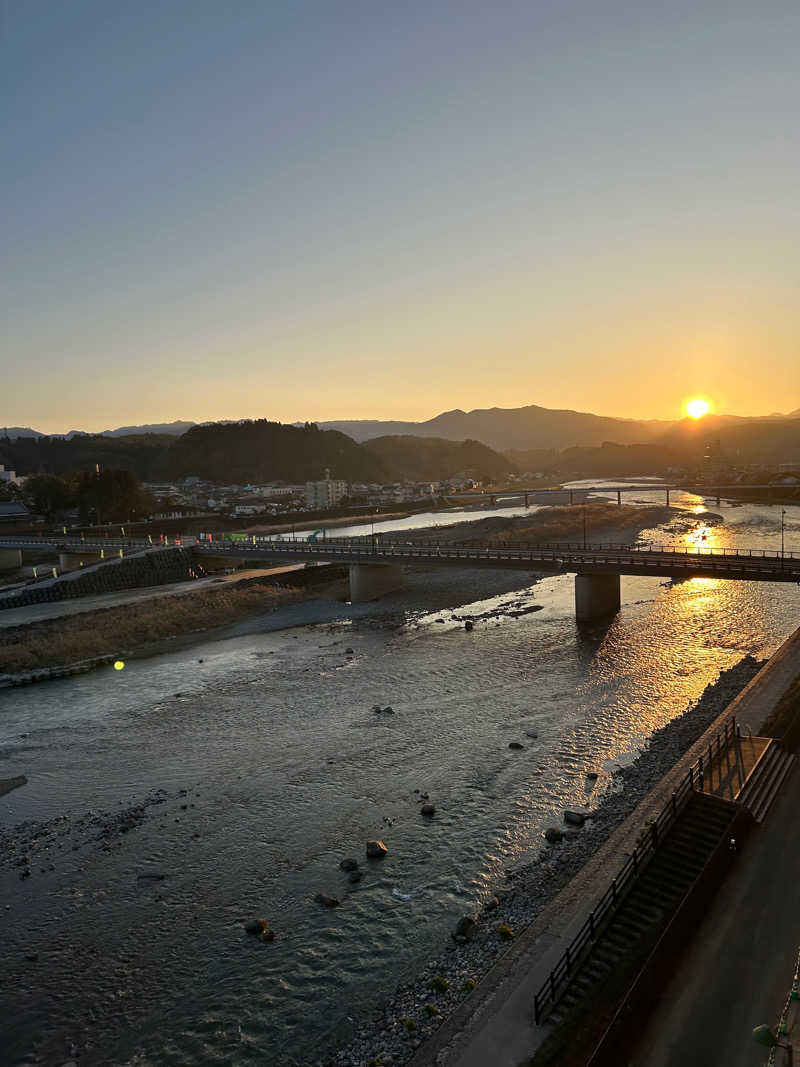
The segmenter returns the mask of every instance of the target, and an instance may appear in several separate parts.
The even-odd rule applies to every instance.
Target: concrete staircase
[[[618,1005],[666,926],[716,850],[725,840],[737,811],[736,805],[711,795],[694,793],[690,798],[648,865],[597,936],[589,951],[577,965],[571,981],[549,1015],[548,1022],[553,1031],[531,1061],[535,1067],[554,1065],[564,1067],[585,1062],[586,1053],[602,1035]]]
[[[793,768],[797,761],[793,754],[784,750],[776,741],[770,740],[747,779],[737,798],[737,802],[749,810],[757,822],[762,821],[777,795],[784,780]]]

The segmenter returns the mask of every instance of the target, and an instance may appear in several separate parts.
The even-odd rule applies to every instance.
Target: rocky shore
[[[506,872],[506,884],[476,913],[455,930],[447,949],[412,981],[398,986],[394,996],[357,1030],[344,1047],[317,1060],[317,1067],[397,1067],[408,1062],[426,1038],[438,1028],[444,1019],[471,994],[480,980],[507,949],[509,943],[575,875],[594,852],[629,815],[668,770],[761,669],[763,663],[748,655],[725,672],[680,716],[655,733],[634,762],[617,770],[586,824],[580,829],[564,828],[564,836],[556,845],[545,844],[534,862]]]

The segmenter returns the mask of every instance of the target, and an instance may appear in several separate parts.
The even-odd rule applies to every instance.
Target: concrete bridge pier
[[[20,569],[22,565],[22,549],[12,549],[0,548],[0,571],[8,571]]]
[[[387,593],[401,588],[405,582],[402,565],[392,564],[352,564],[349,568],[349,577],[350,599],[351,603],[360,603],[372,601]]]
[[[598,573],[585,574],[577,573],[575,577],[575,604],[576,618],[578,622],[588,622],[615,614],[621,608],[621,599],[620,576],[616,574]]]

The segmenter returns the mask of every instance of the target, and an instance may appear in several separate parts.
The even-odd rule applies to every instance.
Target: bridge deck
[[[482,567],[563,573],[605,573],[673,578],[706,577],[737,580],[782,582],[800,582],[800,553],[742,549],[714,549],[653,545],[640,546],[557,544],[543,545],[491,542],[464,544],[433,542],[383,542],[376,538],[331,539],[321,542],[254,539],[250,541],[230,540],[191,543],[185,538],[182,543],[199,554],[247,561],[289,559],[323,562],[412,564],[430,566]],[[37,548],[49,547],[63,551],[85,552],[94,548],[129,552],[152,546],[142,540],[105,539],[94,542],[54,538],[9,539],[0,539],[0,547]]]

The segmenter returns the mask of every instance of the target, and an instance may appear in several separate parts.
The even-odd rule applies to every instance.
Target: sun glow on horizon
[[[699,419],[710,411],[710,405],[708,401],[702,398],[697,397],[689,400],[686,404],[686,411],[689,416],[695,419]]]

